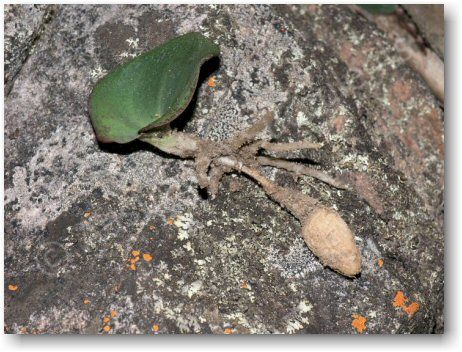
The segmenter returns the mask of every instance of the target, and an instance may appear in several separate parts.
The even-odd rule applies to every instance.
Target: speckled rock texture
[[[443,333],[443,202],[444,168],[443,113],[429,89],[405,64],[385,38],[372,24],[342,6],[56,6],[51,20],[35,24],[38,17],[19,4],[5,7],[7,34],[14,35],[13,22],[22,21],[28,29],[43,27],[13,80],[5,101],[5,332],[10,333],[162,334],[171,333]],[[282,185],[300,190],[338,211],[353,230],[363,259],[362,275],[350,280],[322,266],[303,241],[299,222],[269,199],[253,181],[238,175],[225,176],[217,199],[207,199],[197,186],[192,162],[170,157],[140,142],[123,145],[98,145],[90,123],[87,101],[94,82],[119,64],[175,36],[191,31],[199,31],[221,45],[221,59],[206,63],[196,98],[178,125],[205,138],[224,140],[255,122],[256,112],[265,107],[274,111],[277,118],[265,135],[279,141],[308,140],[325,143],[321,150],[299,153],[296,157],[313,159],[317,168],[349,180],[353,190],[341,191],[306,176],[295,180],[288,172],[265,169],[267,176]],[[9,48],[11,57],[20,56],[21,46]],[[215,75],[216,86],[207,84],[209,75]]]
[[[5,93],[8,94],[10,92],[14,79],[20,70],[24,62],[29,55],[31,50],[34,46],[36,40],[40,35],[46,24],[50,21],[54,14],[55,5],[41,5],[31,5],[15,6],[5,5],[4,32],[4,75]]]

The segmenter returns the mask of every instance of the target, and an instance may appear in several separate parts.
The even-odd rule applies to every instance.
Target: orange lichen
[[[240,289],[241,288],[245,289],[250,290],[250,286],[248,282],[247,281],[243,281],[240,285]]]
[[[411,302],[411,303],[407,305],[405,304],[408,299],[404,294],[402,291],[398,291],[393,302],[393,306],[396,307],[402,308],[403,311],[407,313],[409,318],[411,318],[420,308],[420,304],[417,302]]]
[[[134,258],[130,258],[129,260],[131,264],[133,264],[137,263],[140,259],[140,258],[141,257],[137,256]]]
[[[397,291],[397,292],[394,299],[393,304],[394,307],[402,307],[404,306],[407,299],[404,294],[403,291]]]
[[[412,302],[412,303],[402,309],[408,314],[409,317],[412,317],[420,308],[420,304],[417,302]]]
[[[378,259],[377,263],[379,267],[383,267],[384,263],[384,261],[381,257],[380,259]]]
[[[224,334],[233,334],[233,329],[229,328],[225,328],[227,329],[224,329]]]
[[[113,311],[110,312],[111,317],[113,317],[113,318],[118,316],[118,312],[113,310]]]
[[[110,321],[110,317],[106,316],[103,318],[103,323],[108,323]]]
[[[136,250],[133,250],[132,253],[133,256],[135,257],[140,255],[140,251]]]
[[[133,263],[130,265],[130,269],[134,271],[138,270],[137,269],[136,265],[137,264]]]
[[[107,325],[103,327],[103,329],[105,332],[109,332],[112,328],[111,326]]]
[[[173,225],[174,223],[174,219],[173,218],[169,218],[167,221],[168,226],[169,225]]]
[[[158,332],[160,330],[160,326],[156,324],[154,324],[152,328],[154,332]]]
[[[358,314],[353,314],[352,317],[354,318],[351,325],[356,329],[358,333],[362,334],[367,328],[366,325],[367,319],[364,317]]]
[[[211,76],[208,81],[208,83],[207,83],[209,87],[215,87],[216,85],[216,76]]]
[[[19,288],[18,287],[17,285],[9,284],[8,287],[9,290],[11,291],[15,291]]]
[[[152,261],[153,257],[148,253],[144,253],[143,255],[143,259],[148,262]]]
[[[88,211],[84,213],[84,217],[87,218],[91,216],[92,215],[92,211]]]
[[[89,304],[90,302],[90,300],[88,299],[84,299],[83,302],[85,305]]]

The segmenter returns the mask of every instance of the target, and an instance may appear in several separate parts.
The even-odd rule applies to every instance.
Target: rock
[[[422,34],[432,47],[438,54],[441,59],[444,60],[444,4],[428,4],[426,5],[408,4],[403,6],[417,25]]]
[[[7,333],[328,333],[441,333],[443,329],[443,215],[441,206],[444,182],[442,112],[428,88],[403,62],[382,34],[366,21],[342,6],[183,6],[179,5],[103,6],[60,6],[52,20],[45,24],[5,100],[5,320]],[[353,191],[340,191],[307,177],[295,182],[287,172],[266,170],[279,184],[297,189],[338,210],[354,232],[363,260],[361,276],[350,280],[322,266],[304,244],[299,223],[269,199],[252,181],[237,175],[226,176],[216,199],[205,199],[197,188],[192,162],[170,158],[139,142],[123,145],[98,145],[89,120],[87,100],[94,83],[112,68],[166,40],[189,31],[199,31],[215,40],[222,49],[221,61],[205,64],[203,76],[216,75],[214,88],[202,80],[194,103],[179,123],[187,131],[216,140],[227,138],[254,123],[257,111],[265,107],[274,110],[278,119],[265,135],[284,141],[306,139],[326,144],[322,150],[301,153],[298,157],[314,159],[330,174],[340,174],[354,185]],[[143,253],[153,257],[145,261]]]
[[[40,35],[46,23],[54,16],[55,6],[51,5],[25,5],[19,6],[6,4],[4,13],[5,17],[4,40],[5,40],[4,51],[5,49],[4,75],[5,93],[8,94],[12,86],[15,77],[18,73],[33,47],[35,42]]]

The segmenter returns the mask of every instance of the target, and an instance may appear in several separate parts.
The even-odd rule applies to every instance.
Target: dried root
[[[341,189],[348,189],[348,184],[342,180],[336,179],[320,171],[295,162],[291,162],[284,160],[265,157],[258,157],[257,160],[260,165],[265,166],[270,166],[286,170],[292,172],[297,176],[304,175],[313,177],[319,180],[336,188]]]
[[[322,145],[305,141],[290,143],[273,143],[256,139],[257,135],[265,129],[271,122],[274,116],[267,111],[261,119],[246,131],[242,132],[234,138],[220,143],[206,140],[201,140],[196,136],[189,134],[173,132],[161,137],[150,134],[143,135],[140,139],[153,145],[165,152],[185,158],[194,158],[196,167],[198,182],[201,188],[207,188],[213,198],[218,193],[219,183],[225,173],[234,172],[245,173],[256,181],[264,190],[268,196],[297,217],[302,225],[302,235],[307,245],[323,264],[344,275],[350,277],[357,275],[361,269],[361,260],[360,253],[355,243],[353,234],[337,212],[322,205],[315,199],[294,190],[279,186],[262,175],[258,168],[262,166],[269,166],[284,169],[297,175],[307,175],[318,179],[334,187],[342,189],[347,188],[347,184],[315,169],[303,165],[278,158],[271,158],[258,155],[259,149],[278,154],[303,149],[320,149]]]

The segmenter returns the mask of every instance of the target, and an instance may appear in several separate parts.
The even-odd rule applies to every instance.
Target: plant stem
[[[300,192],[287,188],[279,186],[264,176],[256,169],[246,166],[239,160],[228,157],[221,157],[215,160],[220,164],[231,168],[239,172],[242,172],[254,179],[264,190],[267,195],[291,213],[302,223],[315,208],[318,201]]]
[[[142,135],[139,139],[154,146],[164,152],[183,158],[194,158],[198,155],[202,141],[197,137],[191,134],[183,133],[172,131],[167,134],[158,136],[154,134],[148,134]]]

